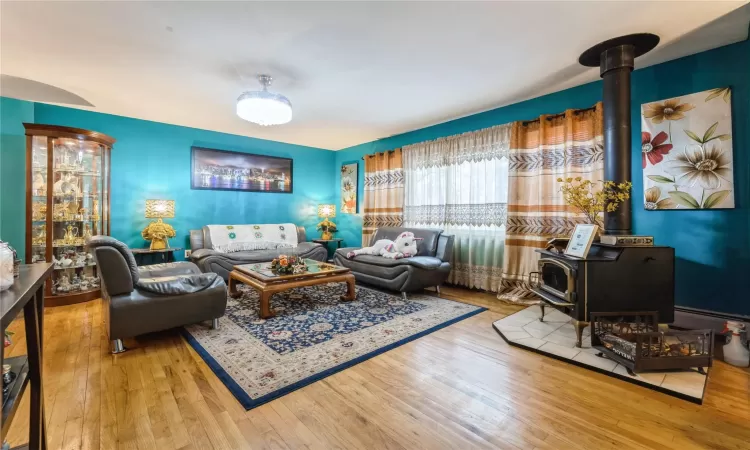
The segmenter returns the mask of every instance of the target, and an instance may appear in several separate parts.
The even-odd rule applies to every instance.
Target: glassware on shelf
[[[53,263],[54,269],[46,294],[47,298],[65,296],[64,304],[91,299],[98,297],[100,288],[97,267],[92,256],[85,247],[86,239],[96,234],[109,234],[109,215],[108,195],[110,155],[114,139],[100,133],[73,128],[32,124],[26,124],[26,133],[29,137],[27,149],[30,154],[30,191],[27,197],[27,206],[32,210],[31,223],[27,225],[27,262],[49,261]],[[74,299],[68,297],[81,294]]]

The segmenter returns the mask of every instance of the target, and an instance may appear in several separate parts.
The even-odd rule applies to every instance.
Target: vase
[[[167,239],[163,239],[153,238],[150,245],[150,250],[161,250],[169,248],[168,241]]]

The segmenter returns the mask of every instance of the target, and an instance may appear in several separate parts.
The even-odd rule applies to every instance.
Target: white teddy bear
[[[347,258],[351,259],[358,255],[378,255],[392,259],[399,259],[417,255],[418,242],[424,238],[416,238],[412,232],[402,232],[395,241],[384,239],[376,241],[372,247],[366,247],[353,251],[347,253]]]

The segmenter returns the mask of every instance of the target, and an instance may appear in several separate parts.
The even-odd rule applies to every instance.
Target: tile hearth
[[[532,306],[494,322],[493,326],[509,344],[550,356],[588,368],[637,384],[696,403],[702,403],[707,376],[694,371],[667,371],[638,373],[634,376],[629,375],[624,367],[616,362],[596,355],[600,352],[591,347],[590,328],[586,328],[583,333],[583,348],[575,348],[576,334],[570,317],[554,309],[547,307],[544,322],[539,322],[540,306]]]

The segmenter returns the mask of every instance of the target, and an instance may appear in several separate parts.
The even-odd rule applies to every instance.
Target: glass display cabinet
[[[110,174],[110,152],[115,141],[112,137],[96,132],[68,127],[34,124],[24,124],[27,138],[26,217],[26,263],[44,262],[54,262],[54,271],[45,288],[45,306],[56,306],[83,302],[100,297],[100,283],[95,261],[92,254],[86,251],[85,242],[88,237],[99,234],[110,235],[110,198],[109,194]]]

